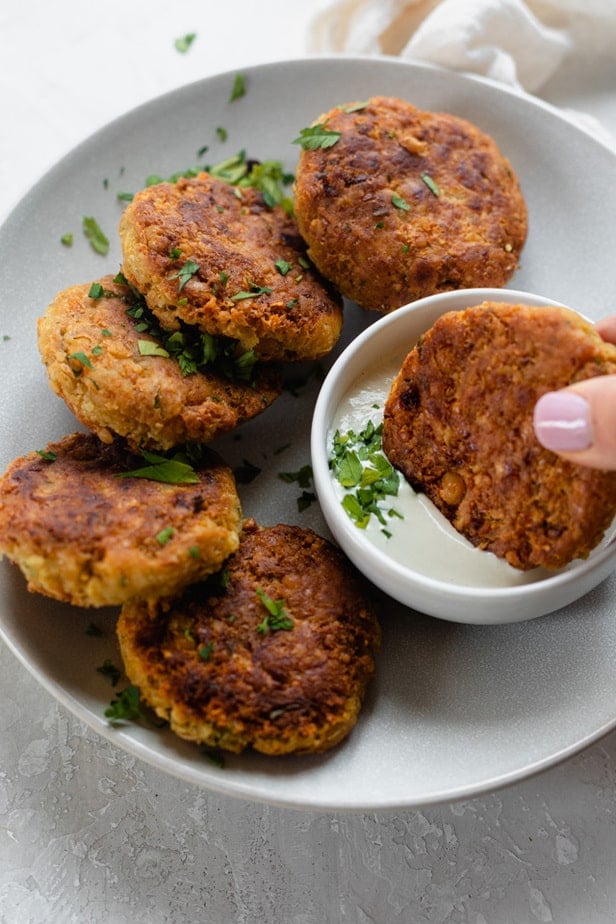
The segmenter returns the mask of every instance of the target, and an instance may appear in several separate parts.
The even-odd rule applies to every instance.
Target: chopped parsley
[[[436,198],[440,196],[440,191],[438,186],[434,180],[426,173],[422,173],[421,178],[424,183],[433,194]]]
[[[249,382],[253,380],[257,358],[252,350],[238,352],[238,342],[222,336],[213,336],[205,332],[200,332],[193,326],[181,324],[178,330],[173,331],[162,328],[143,300],[139,300],[127,308],[127,314],[134,321],[137,332],[149,334],[156,342],[138,339],[139,355],[149,356],[173,357],[178,363],[183,376],[190,375],[209,367],[230,380],[238,380]],[[121,282],[121,274],[115,280]]]
[[[56,461],[57,456],[55,452],[47,450],[36,450],[36,452],[43,460],[51,462]]]
[[[168,526],[159,532],[156,536],[156,540],[161,547],[166,545],[173,536],[175,534],[175,530],[172,526]]]
[[[249,291],[241,291],[230,297],[231,301],[238,301],[262,296],[263,295],[270,294],[272,290],[270,287],[264,286],[252,285]]]
[[[246,83],[244,75],[238,72],[235,76],[229,100],[229,102],[233,102],[246,95]]]
[[[315,125],[301,129],[298,137],[292,141],[293,144],[299,144],[305,150],[313,151],[319,149],[327,149],[334,146],[339,140],[341,136],[340,132],[327,129],[326,123],[318,123]]]
[[[178,291],[182,291],[182,290],[186,284],[200,269],[199,264],[189,259],[184,264],[177,272],[170,275],[168,279],[178,279],[179,281]]]
[[[70,354],[68,358],[73,360],[90,369],[94,369],[92,363],[83,351],[79,351],[72,354]],[[81,369],[75,374],[79,374],[82,370]]]
[[[95,252],[104,256],[109,252],[109,241],[94,218],[85,216],[83,218],[83,231],[91,246]]]
[[[188,51],[194,42],[197,36],[196,33],[188,33],[175,39],[174,46],[179,53],[184,54]]]
[[[66,247],[71,247],[73,244],[74,237],[72,233],[68,232],[61,236],[60,240],[62,244]]]
[[[112,686],[116,686],[122,675],[122,671],[109,659],[105,659],[102,665],[95,670],[99,673],[110,680]]]
[[[199,656],[201,660],[208,661],[210,658],[214,649],[214,642],[210,641],[205,645],[201,647],[198,651]]]
[[[104,715],[113,723],[129,722],[135,720],[143,720],[145,717],[142,711],[140,703],[140,692],[138,687],[134,685],[129,685],[117,694],[115,698],[105,710]]]
[[[142,455],[146,465],[130,471],[117,473],[115,477],[133,477],[171,484],[194,484],[200,481],[193,467],[182,454],[178,453],[170,458],[143,450]]]
[[[382,525],[386,525],[386,517],[400,516],[393,508],[384,509],[383,505],[390,496],[397,496],[400,482],[400,475],[382,452],[382,422],[378,427],[370,420],[365,428],[357,434],[352,429],[344,433],[337,431],[334,436],[330,461],[330,467],[336,479],[345,491],[342,507],[358,528],[366,528],[372,516],[376,517]]]
[[[278,272],[283,276],[287,275],[292,268],[292,264],[282,259],[275,260],[275,266]]]
[[[284,599],[274,600],[260,588],[256,588],[256,594],[267,611],[267,614],[261,623],[258,625],[257,630],[260,634],[267,635],[270,631],[291,630],[294,625],[293,621],[288,615],[285,608],[286,606]]]
[[[402,197],[394,193],[391,197],[391,201],[394,206],[398,209],[404,211],[409,211],[410,207],[409,203]]]
[[[227,129],[219,125],[216,129],[216,134],[219,140],[224,143],[228,140],[228,133]]]

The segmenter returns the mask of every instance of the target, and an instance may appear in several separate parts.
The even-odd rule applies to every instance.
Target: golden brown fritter
[[[148,465],[144,460],[123,450],[118,443],[104,444],[91,434],[76,433],[48,446],[42,455],[35,452],[13,461],[0,481],[0,552],[18,565],[28,581],[28,589],[78,606],[93,607],[121,604],[133,598],[171,594],[219,569],[226,557],[236,549],[241,525],[241,510],[232,473],[214,453],[207,453],[195,469],[196,483],[171,484],[139,477],[121,477],[125,473]]]
[[[305,256],[306,249],[293,219],[279,206],[269,208],[256,188],[240,189],[205,173],[193,178],[155,185],[139,192],[125,210],[119,226],[123,252],[123,273],[144,297],[165,328],[175,328],[181,320],[213,335],[222,335],[238,341],[244,350],[253,350],[262,361],[314,360],[328,354],[337,341],[342,328],[342,301],[318,275]]]
[[[252,520],[242,535],[238,551],[228,560],[220,577],[188,589],[180,599],[149,604],[134,602],[123,607],[117,629],[126,673],[143,698],[182,738],[237,752],[247,747],[272,755],[326,750],[341,741],[356,723],[367,683],[375,673],[374,656],[380,641],[379,625],[364,582],[338,549],[308,529],[283,525],[259,529]]]
[[[593,326],[569,309],[485,302],[481,305],[443,315],[408,354],[390,392],[385,408],[383,447],[392,464],[399,468],[413,488],[426,494],[459,531],[477,547],[491,551],[522,571],[540,566],[555,570],[575,559],[587,557],[603,535],[616,513],[616,473],[596,470],[566,461],[540,445],[533,430],[533,408],[541,394],[593,376],[616,372],[616,346],[603,341]]]
[[[450,289],[504,286],[516,269],[527,231],[527,209],[512,167],[492,139],[469,122],[449,114],[426,112],[396,98],[373,97],[367,103],[338,107],[321,116],[315,123],[340,136],[331,146],[302,151],[296,173],[295,212],[300,231],[309,246],[309,255],[317,267],[343,294],[367,309],[387,312],[419,298]]]
[[[177,358],[163,348],[163,339],[139,328],[145,325],[127,315],[127,310],[139,308],[140,300],[128,286],[117,283],[110,275],[93,284],[76,285],[58,294],[38,323],[39,349],[53,389],[66,403],[79,420],[107,443],[120,434],[136,452],[141,448],[162,450],[192,442],[206,443],[265,410],[281,392],[281,375],[276,367],[261,363],[248,372],[249,380],[232,379],[216,371],[216,365],[203,366],[188,374],[184,374]],[[178,332],[183,341],[195,340],[188,331]],[[196,342],[196,353],[203,355],[201,343]]]

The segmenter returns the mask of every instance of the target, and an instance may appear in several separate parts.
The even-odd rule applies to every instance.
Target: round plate
[[[235,74],[222,74],[162,97],[117,120],[74,150],[32,189],[0,229],[0,394],[0,463],[3,468],[14,458],[78,428],[72,415],[51,392],[36,348],[36,319],[60,289],[119,269],[120,249],[116,230],[122,207],[116,193],[137,190],[151,173],[165,177],[199,163],[215,162],[244,148],[250,158],[281,159],[293,170],[299,149],[291,142],[306,125],[334,105],[375,95],[398,95],[424,108],[458,113],[493,135],[516,169],[529,205],[530,233],[513,288],[532,291],[571,305],[594,319],[609,312],[616,286],[616,182],[616,156],[547,106],[481,79],[391,59],[315,58],[247,68],[245,97],[229,102]],[[615,581],[610,578],[576,604],[530,623],[488,627],[457,624],[421,616],[385,599],[383,609],[383,643],[378,672],[356,729],[343,744],[327,755],[279,759],[250,754],[228,757],[223,767],[213,766],[200,752],[163,729],[145,725],[109,726],[103,712],[117,690],[97,669],[107,659],[120,663],[114,633],[116,611],[82,611],[27,593],[22,575],[4,561],[1,566],[0,630],[5,641],[46,688],[81,719],[122,748],[182,779],[228,794],[296,807],[370,810],[417,806],[474,795],[544,768],[601,736],[616,724],[616,658]],[[297,500],[303,488],[278,476],[308,464],[311,415],[321,379],[309,367],[295,369],[295,387],[259,418],[216,445],[228,462],[258,475],[239,487],[245,514],[265,523],[294,522],[327,532],[316,503],[299,513]],[[83,216],[93,216],[112,242],[106,258],[93,252],[81,231]],[[344,336],[327,367],[349,341],[375,319],[348,305]],[[75,234],[72,248],[59,240],[67,232]],[[91,622],[103,630],[97,637],[87,631]]]

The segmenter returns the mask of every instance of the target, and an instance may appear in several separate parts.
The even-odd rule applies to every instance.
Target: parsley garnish
[[[68,232],[61,236],[60,240],[62,244],[66,247],[71,247],[73,244],[74,237],[72,233]]]
[[[403,211],[410,211],[410,206],[406,200],[400,196],[394,193],[391,197],[391,201],[394,206],[399,209]]]
[[[94,251],[102,255],[107,255],[109,248],[109,241],[99,226],[96,220],[92,217],[87,217],[83,216],[83,227],[84,233]]]
[[[170,459],[144,450],[141,455],[148,464],[132,471],[116,473],[116,477],[133,477],[171,484],[195,484],[200,481],[194,469],[179,453]]]
[[[175,533],[175,529],[170,525],[159,532],[156,536],[156,540],[160,546],[165,546]]]
[[[138,348],[141,356],[157,356],[166,358],[170,357],[170,353],[154,341],[139,339],[138,342]]]
[[[134,685],[130,685],[118,693],[115,698],[105,710],[104,714],[112,723],[129,722],[135,720],[143,720],[145,717],[141,709],[140,702],[140,692],[138,687]]]
[[[238,301],[250,298],[258,297],[266,294],[270,294],[272,290],[270,287],[265,286],[251,285],[250,291],[241,291],[230,297],[231,301]]]
[[[51,462],[55,461],[57,457],[55,452],[47,450],[36,450],[36,452],[40,457],[46,461],[50,461]]]
[[[275,266],[279,273],[284,276],[291,270],[292,264],[282,259],[275,260]]]
[[[199,270],[199,264],[189,259],[186,262],[180,270],[168,277],[170,279],[178,279],[179,281],[178,291],[181,291],[186,284]]]
[[[105,659],[102,665],[95,670],[109,679],[112,686],[116,686],[122,676],[122,672],[110,659]]]
[[[235,75],[230,97],[229,102],[233,102],[242,97],[246,94],[246,84],[244,75],[240,73]]]
[[[382,451],[382,423],[377,427],[370,420],[364,429],[357,435],[352,429],[343,434],[338,430],[334,436],[330,466],[337,480],[347,493],[342,500],[342,507],[359,528],[366,528],[373,514],[381,524],[386,525],[385,514],[390,517],[399,515],[393,510],[383,511],[381,504],[389,496],[397,496],[399,487],[399,475]]]
[[[214,647],[214,642],[210,641],[205,645],[198,650],[199,657],[204,661],[208,661],[212,654]]]
[[[196,38],[196,33],[188,33],[174,40],[174,45],[175,49],[180,53],[185,54],[189,49],[192,45]]]
[[[71,354],[70,353],[68,358],[76,361],[82,365],[90,369],[93,369],[93,366],[90,360],[83,351],[78,351],[78,352]],[[80,373],[83,370],[79,370]]]
[[[288,615],[285,609],[286,605],[284,599],[276,600],[273,599],[261,589],[257,588],[256,593],[266,610],[267,614],[261,623],[257,626],[257,631],[261,634],[267,635],[270,631],[291,630],[294,625],[293,621]]]
[[[421,178],[422,180],[435,197],[439,197],[440,193],[439,188],[434,180],[426,173],[422,173]]]
[[[341,137],[341,133],[326,128],[326,123],[319,123],[317,124],[300,130],[299,136],[293,140],[292,144],[298,144],[305,150],[327,149],[335,145]]]

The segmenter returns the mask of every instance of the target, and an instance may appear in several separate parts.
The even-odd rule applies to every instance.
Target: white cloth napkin
[[[470,71],[535,92],[562,64],[572,50],[586,54],[603,53],[616,44],[616,2],[610,0],[445,0],[328,0],[318,12],[313,25],[312,50],[390,54],[428,61],[455,69]]]

